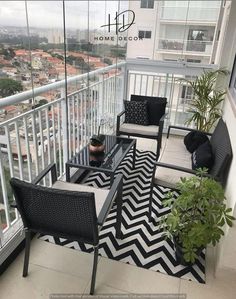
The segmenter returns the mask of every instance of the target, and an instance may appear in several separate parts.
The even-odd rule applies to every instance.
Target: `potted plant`
[[[179,190],[179,195],[176,199],[176,195],[172,192],[169,193],[164,203],[165,206],[171,207],[171,211],[167,216],[162,218],[162,226],[164,230],[164,234],[169,237],[174,241],[176,250],[176,257],[179,262],[185,265],[190,263],[194,263],[201,251],[211,242],[215,247],[216,244],[224,234],[222,227],[226,224],[232,227],[233,216],[231,216],[232,209],[226,207],[224,192],[222,185],[211,178],[207,177],[207,169],[197,169],[197,175],[189,178],[181,178],[181,181],[176,185]]]
[[[91,153],[96,154],[96,153],[101,154],[99,153],[104,152],[105,146],[103,143],[105,138],[106,137],[102,134],[100,134],[101,125],[104,125],[106,122],[105,118],[102,118],[98,127],[98,130],[97,135],[93,135],[90,139],[89,149]]]
[[[185,82],[191,86],[193,94],[193,98],[190,102],[190,109],[191,117],[185,122],[189,125],[192,121],[195,125],[197,130],[209,132],[212,127],[216,121],[220,118],[221,114],[221,110],[219,104],[223,101],[226,90],[219,87],[216,83],[220,75],[226,76],[229,72],[224,69],[217,69],[219,70],[204,71],[202,75],[196,78],[196,80],[180,79],[181,82]]]

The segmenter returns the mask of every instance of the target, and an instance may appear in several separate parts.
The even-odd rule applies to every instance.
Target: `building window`
[[[154,8],[154,0],[141,0],[141,6],[139,7],[143,8],[147,8],[152,9]]]
[[[181,98],[186,100],[188,99],[189,101],[192,97],[193,91],[191,86],[187,86],[186,85],[182,86]]]
[[[187,62],[194,63],[201,63],[201,60],[199,59],[187,59]]]
[[[138,34],[139,39],[140,38],[144,38],[149,39],[151,38],[151,31],[139,31]]]

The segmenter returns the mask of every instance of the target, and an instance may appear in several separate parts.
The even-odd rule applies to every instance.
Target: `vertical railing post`
[[[101,74],[102,78],[101,83],[97,86],[99,86],[98,97],[98,112],[97,119],[98,117],[97,121],[99,126],[100,122],[100,121],[104,113],[105,94],[104,75],[104,73]]]
[[[0,249],[3,245],[3,234],[2,227],[1,214],[0,215]]]
[[[121,95],[122,93],[122,89],[123,91],[123,99],[121,100],[127,100],[128,96],[128,82],[129,73],[127,69],[127,64],[124,64],[126,65],[122,67],[123,78],[121,86]]]
[[[62,122],[61,125],[63,138],[62,142],[63,152],[63,166],[68,160],[69,155],[68,148],[68,125],[71,125],[69,124],[68,123],[67,109],[66,104],[67,106],[66,100],[65,89],[63,88],[61,88],[61,98],[63,99],[61,103]],[[60,128],[58,128],[58,134],[60,134]],[[68,108],[68,113],[70,113],[69,106]]]
[[[11,224],[9,209],[9,204],[8,199],[7,188],[5,174],[3,162],[1,150],[0,151],[0,181],[1,185],[0,185],[2,189],[3,203],[5,211],[6,218],[6,222],[8,228]]]
[[[169,74],[168,72],[166,75],[166,79],[164,91],[164,95],[162,96],[167,97],[168,84]]]

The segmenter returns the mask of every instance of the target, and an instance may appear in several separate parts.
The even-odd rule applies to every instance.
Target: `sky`
[[[88,4],[89,6],[89,27],[92,29],[97,28],[98,30],[102,24],[107,23],[107,16],[110,12],[113,16],[117,10],[118,12],[118,1],[114,0],[108,1],[92,1],[78,0],[73,1],[65,1],[66,15],[66,27],[71,28],[84,29],[88,28]],[[27,6],[29,22],[30,27],[55,28],[63,28],[63,21],[62,17],[63,15],[62,8],[63,6],[62,1],[27,1]],[[25,1],[6,1],[0,0],[0,26],[26,26],[26,18]],[[121,10],[127,9],[128,1],[120,1]]]

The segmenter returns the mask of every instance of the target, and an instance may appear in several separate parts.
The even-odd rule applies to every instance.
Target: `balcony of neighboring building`
[[[215,34],[215,27],[209,26],[197,26],[189,25],[185,26],[179,25],[174,26],[166,24],[164,25],[162,24],[160,28],[160,34],[157,51],[157,53],[182,55],[189,56],[187,55],[205,57],[209,59],[211,57],[213,49],[217,47],[217,42],[214,38]]]
[[[174,23],[178,24],[185,23],[191,24],[214,25],[216,24],[220,13],[221,6],[219,1],[184,1],[180,2],[176,1],[163,1],[160,8],[161,12],[160,15],[160,19],[161,23]]]

